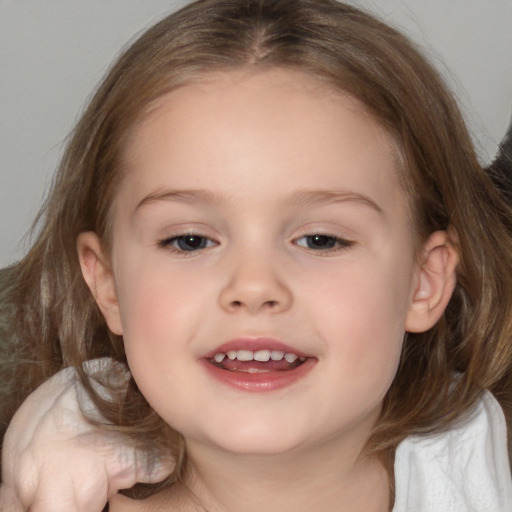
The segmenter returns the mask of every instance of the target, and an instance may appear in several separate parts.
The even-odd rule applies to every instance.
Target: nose
[[[220,294],[219,300],[222,308],[229,312],[245,311],[251,314],[262,312],[275,313],[283,312],[289,309],[293,302],[291,290],[283,281],[279,263],[272,260],[271,256],[266,257],[260,253],[259,255],[240,257],[237,263],[232,264],[227,272],[229,277]]]

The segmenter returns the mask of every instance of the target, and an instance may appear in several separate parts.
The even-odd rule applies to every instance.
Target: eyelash
[[[305,235],[294,240],[295,244],[310,251],[325,254],[347,250],[354,246],[354,242],[349,240],[325,233],[318,233]],[[324,242],[330,245],[326,248],[317,246],[316,248],[299,244],[298,241],[304,239],[308,242]]]
[[[208,237],[194,233],[189,233],[170,237],[159,241],[158,242],[158,247],[166,249],[179,254],[185,255],[188,253],[194,253],[204,249],[218,245],[218,243]],[[189,242],[196,239],[200,242],[197,247],[192,246],[191,250],[183,249],[185,248],[179,246],[180,242],[186,242],[188,238]]]
[[[298,246],[313,252],[327,254],[341,251],[349,249],[355,245],[353,241],[347,240],[330,234],[312,234],[304,235],[292,241]],[[186,255],[195,253],[213,246],[218,245],[218,242],[200,234],[192,233],[174,236],[158,241],[158,247],[167,249],[178,254]],[[179,244],[196,242],[196,245],[189,246],[190,251]],[[301,240],[305,240],[307,245],[297,243]],[[315,247],[310,246],[315,243],[320,244]],[[324,248],[322,244],[328,245]]]

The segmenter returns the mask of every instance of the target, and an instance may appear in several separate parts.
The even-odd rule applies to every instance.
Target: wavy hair
[[[98,396],[81,366],[85,360],[107,356],[126,365],[122,338],[111,334],[82,278],[75,246],[79,232],[96,231],[108,252],[111,235],[111,206],[123,174],[119,164],[125,140],[160,96],[213,72],[244,68],[256,70],[277,67],[298,70],[360,100],[377,121],[396,139],[420,241],[436,230],[450,230],[459,250],[458,283],[445,313],[437,325],[426,333],[406,335],[400,367],[384,402],[382,413],[367,448],[383,458],[391,472],[394,449],[408,435],[440,431],[469,411],[486,388],[496,394],[509,417],[512,410],[512,212],[479,163],[458,107],[438,73],[403,35],[367,13],[334,0],[198,0],[166,18],[148,30],[121,55],[99,87],[72,134],[48,198],[39,215],[37,236],[28,255],[6,272],[2,300],[5,315],[9,315],[9,373],[3,368],[6,419],[36,385],[64,366],[74,365],[111,428],[123,430],[149,449],[166,450],[179,461],[183,461],[183,441],[149,406],[132,380],[128,390],[114,389],[111,401]],[[168,484],[178,477],[182,464],[178,464]]]

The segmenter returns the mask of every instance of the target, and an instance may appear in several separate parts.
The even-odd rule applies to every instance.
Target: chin
[[[287,453],[296,449],[304,443],[305,439],[296,432],[291,432],[288,426],[267,424],[245,424],[235,423],[234,425],[212,432],[204,432],[199,438],[203,444],[207,444],[213,448],[217,448],[223,451],[241,455],[262,456],[275,455]]]

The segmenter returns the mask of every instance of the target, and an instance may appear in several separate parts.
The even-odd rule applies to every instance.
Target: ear
[[[111,268],[103,253],[100,240],[94,232],[83,232],[78,236],[77,243],[77,249],[81,268],[83,276],[101,311],[104,316],[111,331],[118,335],[122,335],[122,327],[119,306],[117,299],[114,276]]]
[[[409,308],[406,319],[405,330],[409,332],[424,332],[433,327],[442,315],[451,297],[456,284],[456,268],[459,260],[458,253],[447,231],[437,231],[432,234],[424,245],[416,282],[416,287]]]

